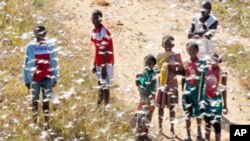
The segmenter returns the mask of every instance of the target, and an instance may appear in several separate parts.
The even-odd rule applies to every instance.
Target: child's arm
[[[138,88],[140,85],[140,80],[139,80],[141,76],[141,74],[136,74],[136,79],[135,83]]]
[[[194,32],[195,26],[193,22],[191,25],[191,29],[190,27],[188,34],[188,39],[190,39],[194,37]],[[194,20],[193,19],[193,21],[194,21]]]
[[[177,68],[177,74],[182,75],[180,76],[185,76],[186,72],[184,66],[182,62],[181,55],[179,54],[177,54],[177,59],[178,63]],[[182,77],[181,84],[182,90],[184,90],[184,86],[186,81],[184,77]]]
[[[226,88],[227,82],[227,72],[225,71],[222,72],[222,77],[221,82],[223,87],[225,88],[222,93],[223,101],[223,105],[224,103],[223,108],[223,113],[226,114],[227,114],[228,110],[227,105],[227,92]]]
[[[106,47],[102,50],[103,52],[103,59],[102,68],[101,75],[103,79],[106,79],[107,75],[106,65],[108,60],[108,55],[107,51],[108,51]]]

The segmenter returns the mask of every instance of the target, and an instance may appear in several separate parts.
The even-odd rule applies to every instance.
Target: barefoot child
[[[109,104],[110,91],[109,89],[112,82],[113,72],[114,59],[113,48],[113,42],[109,30],[101,24],[102,19],[102,15],[101,11],[95,9],[92,13],[91,20],[94,26],[94,29],[92,30],[91,41],[94,43],[95,47],[95,53],[94,66],[92,70],[93,73],[96,73],[98,80],[98,85],[100,86],[99,91],[98,99],[97,101],[97,105],[99,105],[104,101],[105,105]]]
[[[199,90],[200,84],[201,82],[199,78],[200,74],[199,70],[200,70],[202,66],[205,66],[205,61],[199,60],[197,56],[197,55],[199,51],[198,45],[194,42],[189,42],[187,45],[187,51],[190,57],[190,58],[187,63],[185,68],[186,74],[186,81],[184,91],[184,95],[183,93],[182,100],[183,108],[186,114],[186,122],[187,134],[187,138],[183,141],[192,141],[191,136],[191,116],[193,116],[197,118],[197,139],[200,140],[202,139],[201,126],[202,118],[201,105],[200,107],[201,98],[200,101],[198,97],[199,95]]]
[[[206,68],[204,73],[206,81],[205,82],[203,91],[205,95],[205,113],[204,117],[206,124],[206,128],[205,139],[209,141],[210,139],[211,126],[213,126],[215,133],[215,139],[216,141],[220,141],[221,139],[221,123],[220,121],[222,113],[227,114],[228,110],[227,105],[227,98],[226,83],[227,75],[225,71],[223,72],[220,67],[219,64],[221,61],[221,57],[216,53],[212,53],[210,62],[208,67]]]
[[[154,109],[154,101],[156,85],[156,80],[155,73],[153,69],[156,63],[156,60],[154,56],[149,54],[150,55],[145,56],[144,61],[144,66],[145,66],[144,70],[141,74],[137,74],[136,77],[136,85],[138,88],[140,95],[140,101],[135,112],[132,113],[131,126],[136,129],[136,133],[138,134],[136,141],[137,140],[149,139],[148,135],[149,127],[147,126],[151,121]]]
[[[150,103],[150,121],[151,121],[154,109],[154,104],[156,85],[156,75],[153,69],[156,63],[156,58],[152,55],[146,55],[144,59],[145,67],[144,71],[140,74],[137,74],[136,79],[136,85],[138,88],[140,95],[140,104],[138,105],[145,105],[145,103]]]
[[[159,117],[159,126],[160,132],[162,129],[162,124],[164,113],[164,109],[166,105],[169,109],[169,111],[171,126],[170,130],[174,138],[174,129],[175,109],[176,105],[177,107],[178,101],[178,85],[176,77],[178,74],[185,75],[185,71],[183,67],[180,54],[175,53],[171,50],[174,46],[174,39],[171,35],[167,35],[163,37],[162,42],[162,46],[165,50],[165,52],[157,54],[157,67],[159,68],[160,72],[158,80],[158,86],[156,98],[156,103],[159,107],[158,113]]]

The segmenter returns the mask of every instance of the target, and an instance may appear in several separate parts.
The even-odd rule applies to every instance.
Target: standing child
[[[93,73],[96,73],[97,79],[98,77],[99,93],[97,103],[97,105],[100,105],[103,100],[105,105],[109,104],[110,90],[110,86],[112,82],[113,74],[114,57],[113,50],[113,42],[111,36],[111,34],[107,28],[103,26],[102,21],[102,14],[100,10],[94,10],[91,16],[91,20],[94,26],[94,28],[92,31],[91,40],[94,44],[95,48],[95,53],[94,66],[92,70]]]
[[[178,85],[176,76],[179,74],[184,75],[185,75],[185,71],[183,67],[180,54],[178,54],[172,51],[172,49],[174,46],[174,39],[171,35],[167,35],[163,37],[162,42],[162,46],[165,50],[165,52],[157,54],[157,66],[160,70],[160,72],[158,80],[158,88],[156,98],[156,103],[159,107],[158,116],[159,114],[159,125],[160,133],[162,130],[162,124],[164,113],[164,109],[166,104],[169,109],[171,128],[170,130],[174,138],[174,130],[175,110],[178,103]]]
[[[156,58],[152,55],[147,55],[144,59],[145,66],[144,70],[141,74],[137,74],[136,78],[136,84],[138,88],[140,95],[140,102],[139,106],[141,105],[145,105],[146,103],[150,103],[150,121],[151,121],[154,109],[154,104],[156,85],[156,75],[153,69],[156,63]]]
[[[192,22],[191,27],[188,34],[188,38],[194,38],[199,47],[199,51],[198,56],[200,59],[205,59],[206,57],[207,56],[214,51],[215,51],[215,47],[213,39],[216,30],[218,25],[218,21],[215,16],[211,14],[212,6],[212,5],[210,2],[204,1],[201,6],[201,13],[195,17],[194,17]]]
[[[154,109],[154,101],[156,85],[156,80],[155,73],[153,69],[156,63],[156,58],[152,55],[150,54],[144,57],[144,66],[145,66],[144,70],[141,74],[137,74],[136,77],[136,85],[138,88],[140,95],[140,101],[135,113],[134,111],[132,114],[131,124],[136,130],[137,136],[136,140],[140,141],[141,140],[151,140],[149,136],[148,137],[149,126],[146,125],[150,123],[151,122]]]
[[[42,90],[43,98],[43,103],[44,121],[45,121],[44,125],[45,129],[49,129],[50,115],[49,102],[51,97],[52,89],[52,87],[56,86],[58,77],[59,76],[58,69],[58,64],[55,49],[55,44],[47,39],[45,38],[46,34],[46,30],[44,26],[38,26],[34,28],[34,34],[36,38],[37,39],[32,41],[27,45],[26,49],[24,63],[23,79],[24,79],[26,87],[29,89],[32,95],[32,108],[34,121],[35,125],[37,123],[38,109],[38,102],[39,98],[40,90]]]
[[[216,141],[220,141],[221,139],[221,123],[220,121],[222,113],[227,114],[228,110],[227,105],[227,95],[226,86],[227,76],[226,71],[222,72],[220,66],[219,68],[219,64],[221,61],[221,57],[216,53],[212,53],[211,58],[209,65],[205,70],[204,75],[206,80],[204,84],[204,88],[203,91],[205,94],[205,117],[204,117],[206,124],[206,126],[205,131],[206,129],[205,139],[209,141],[210,139],[211,126],[213,126],[215,133],[215,139]]]
[[[201,101],[201,92],[199,95],[200,85],[201,82],[199,78],[201,73],[199,71],[201,68],[205,66],[205,61],[199,60],[197,56],[199,49],[198,45],[194,42],[189,42],[187,45],[187,51],[190,57],[190,59],[187,63],[185,68],[186,72],[186,81],[184,91],[185,89],[182,99],[183,108],[186,114],[186,123],[187,133],[187,137],[184,141],[192,141],[190,132],[191,130],[191,116],[195,116],[197,119],[197,139],[200,140],[202,139],[201,126],[202,118],[201,105],[200,107]]]

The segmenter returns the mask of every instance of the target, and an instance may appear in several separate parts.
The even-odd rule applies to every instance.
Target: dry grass
[[[231,32],[229,33],[234,33],[238,35],[240,35],[244,37],[249,37],[250,35],[250,31],[248,30],[250,27],[250,9],[249,4],[250,6],[250,1],[248,0],[227,0],[227,1],[223,3],[217,2],[214,6],[213,10],[215,13],[215,15],[219,17],[221,24],[219,25],[222,25],[227,28],[230,28]]]
[[[248,38],[250,35],[250,30],[249,32],[250,24],[250,1],[246,0],[229,0],[224,3],[220,3],[220,2],[215,3],[214,8],[215,15],[218,16],[220,24],[223,28],[228,30],[228,31],[232,36],[239,35],[239,36]],[[250,55],[247,44],[244,44],[244,45],[240,42],[235,42],[228,44],[219,44],[219,48],[224,48],[226,52],[225,59],[227,62],[228,66],[234,68],[239,77],[240,81],[244,87],[250,90],[250,84],[249,86],[250,78],[250,64],[248,60],[250,59]],[[232,37],[233,40],[237,37]]]
[[[90,60],[88,52],[82,50],[80,46],[83,46],[81,41],[77,36],[73,34],[75,32],[66,28],[59,19],[67,20],[67,16],[60,13],[54,14],[53,1],[43,0],[22,0],[18,1],[14,0],[8,0],[3,6],[0,11],[0,37],[4,44],[0,46],[0,140],[18,140],[23,141],[32,140],[53,140],[57,139],[70,140],[94,140],[98,141],[115,140],[127,140],[133,136],[128,126],[129,115],[132,109],[125,108],[121,103],[117,103],[113,97],[111,100],[111,104],[108,111],[104,113],[104,108],[97,109],[96,104],[96,95],[97,90],[93,76],[90,72],[88,65]],[[38,127],[32,126],[32,113],[29,106],[31,102],[30,97],[21,77],[24,52],[24,47],[32,38],[32,28],[38,23],[42,23],[47,27],[49,36],[57,38],[57,43],[59,48],[58,55],[60,67],[60,78],[57,86],[53,91],[53,98],[59,98],[59,102],[51,105],[52,109],[52,119],[50,132],[44,132],[42,127],[43,119],[42,112],[40,108],[39,123]]]
[[[249,51],[246,51],[241,43],[237,42],[236,43],[229,45],[221,45],[220,48],[224,48],[226,50],[226,54],[224,60],[226,60],[227,65],[230,67],[235,69],[236,73],[239,77],[239,79],[241,83],[246,89],[250,90],[250,84],[249,86],[250,78],[250,63],[248,60],[250,59],[250,55]]]

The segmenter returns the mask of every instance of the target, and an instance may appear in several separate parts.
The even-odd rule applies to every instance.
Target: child
[[[138,105],[144,105],[148,102],[151,103],[150,106],[150,121],[151,121],[154,109],[154,100],[155,96],[156,82],[156,77],[155,73],[153,69],[156,63],[156,58],[152,55],[147,55],[144,59],[145,68],[142,74],[137,74],[136,79],[136,85],[138,88],[140,95],[140,104]]]
[[[212,53],[210,62],[207,68],[206,67],[204,72],[205,80],[203,92],[205,95],[205,117],[204,117],[206,124],[206,129],[205,127],[206,132],[205,136],[206,140],[210,140],[211,125],[212,126],[213,126],[215,133],[215,139],[216,141],[220,141],[221,139],[221,125],[220,120],[222,113],[227,114],[228,110],[227,105],[227,101],[226,96],[227,98],[226,83],[227,76],[226,71],[222,72],[219,66],[219,64],[221,61],[221,57],[216,53]]]
[[[109,30],[101,24],[102,18],[102,14],[100,10],[94,10],[92,13],[91,20],[94,26],[94,29],[92,30],[91,41],[94,43],[95,47],[95,53],[94,66],[92,70],[93,73],[96,73],[98,80],[98,85],[100,86],[98,99],[97,101],[97,105],[100,105],[103,100],[105,105],[109,104],[110,91],[109,89],[112,82],[113,72],[114,59],[113,48],[113,42]]]
[[[147,136],[149,128],[147,124],[151,122],[154,109],[154,96],[156,85],[156,80],[155,73],[153,69],[156,63],[156,58],[152,55],[150,54],[144,57],[144,66],[145,66],[144,70],[141,74],[137,74],[136,77],[136,85],[138,88],[140,95],[140,102],[138,106],[137,107],[136,112],[132,113],[131,126],[136,129],[136,133],[139,134],[136,140],[140,140],[145,139],[150,137]]]
[[[197,117],[197,127],[198,125],[197,132],[197,139],[200,140],[202,139],[201,126],[202,118],[202,114],[200,105],[201,99],[201,95],[199,93],[199,89],[201,81],[199,79],[200,74],[199,71],[204,65],[205,67],[205,61],[199,60],[197,56],[199,49],[198,45],[194,42],[189,42],[187,45],[187,51],[190,57],[190,59],[187,63],[185,68],[186,72],[186,81],[184,91],[185,92],[182,97],[182,100],[183,108],[185,112],[187,117],[186,120],[187,136],[189,136],[184,140],[187,141],[191,141],[191,135],[190,131],[191,125],[191,119],[190,121],[191,116],[193,116]]]
[[[51,97],[52,89],[52,88],[56,86],[58,77],[59,76],[58,69],[58,64],[55,49],[55,44],[45,38],[46,34],[46,30],[44,26],[38,26],[34,28],[34,34],[36,38],[37,39],[32,41],[27,45],[26,49],[24,63],[23,78],[25,82],[26,87],[29,89],[32,95],[32,108],[34,121],[35,125],[37,123],[38,109],[38,104],[40,89],[42,90],[43,98],[43,103],[44,121],[45,121],[44,125],[45,129],[49,129],[50,115],[49,102]]]
[[[194,38],[199,47],[199,51],[198,56],[200,59],[206,59],[206,56],[210,56],[208,55],[213,52],[215,49],[214,41],[211,39],[214,37],[218,24],[218,22],[215,16],[211,14],[212,6],[213,5],[209,2],[203,2],[202,5],[201,14],[200,14],[193,18],[192,24],[188,34],[188,37],[189,39]]]
[[[162,46],[165,50],[165,52],[157,54],[157,66],[160,70],[160,72],[158,80],[158,86],[156,99],[156,103],[159,107],[158,116],[159,114],[159,125],[160,133],[162,130],[162,121],[164,114],[164,108],[166,104],[169,109],[171,126],[170,130],[174,138],[174,128],[175,110],[175,106],[177,106],[178,102],[178,85],[176,77],[177,74],[185,75],[185,71],[183,67],[180,54],[177,54],[172,51],[172,49],[174,46],[174,39],[171,35],[167,35],[163,37],[162,42]]]

